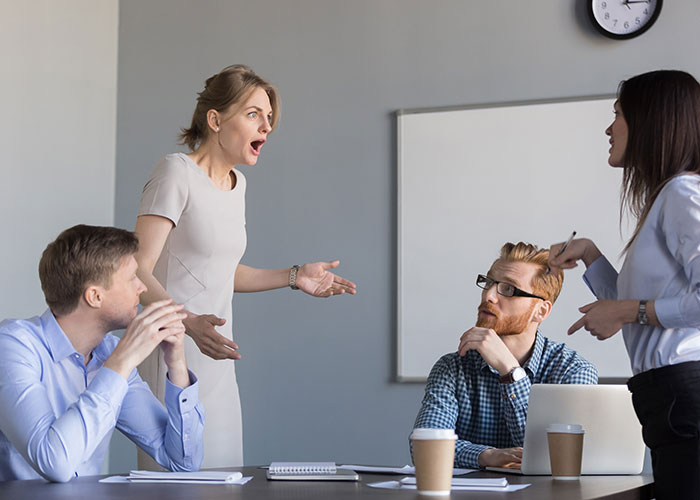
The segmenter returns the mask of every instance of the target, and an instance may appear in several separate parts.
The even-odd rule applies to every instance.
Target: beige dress
[[[154,275],[174,300],[185,305],[186,309],[196,314],[213,314],[226,320],[226,324],[216,329],[224,336],[232,339],[232,304],[235,270],[246,248],[245,213],[246,179],[238,170],[233,170],[237,181],[233,190],[224,191],[216,188],[204,171],[184,153],[166,155],[159,163],[144,188],[138,215],[155,215],[167,218],[174,224],[154,269]],[[199,379],[199,398],[205,408],[204,447],[204,467],[243,466],[241,407],[233,360],[215,360],[202,354],[192,339],[186,335],[185,346],[188,366]],[[164,394],[166,367],[159,349],[138,367],[142,377],[161,400]],[[143,461],[139,455],[139,467],[153,465]]]

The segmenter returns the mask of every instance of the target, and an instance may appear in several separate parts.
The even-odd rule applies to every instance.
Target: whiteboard
[[[562,101],[532,102],[452,109],[422,110],[402,110],[397,113],[398,162],[397,377],[399,381],[424,381],[439,356],[456,350],[461,334],[475,324],[481,290],[475,286],[476,274],[486,273],[505,242],[525,241],[543,247],[565,240],[576,229],[578,236],[591,238],[619,271],[620,253],[630,233],[627,220],[621,229],[619,221],[619,197],[622,171],[607,166],[609,143],[604,131],[612,121],[614,96]],[[596,300],[582,280],[584,264],[565,273],[563,289],[549,316],[539,329],[552,340],[564,342],[597,366],[601,378],[627,378],[631,373],[621,333],[602,343],[583,330],[569,337],[565,332],[580,316],[576,308]]]

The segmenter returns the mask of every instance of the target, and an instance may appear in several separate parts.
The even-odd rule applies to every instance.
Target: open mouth
[[[266,140],[262,139],[260,140],[252,141],[250,144],[254,154],[259,156],[261,148],[265,141]]]

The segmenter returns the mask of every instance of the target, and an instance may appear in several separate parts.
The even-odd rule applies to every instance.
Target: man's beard
[[[478,316],[476,326],[479,327],[492,329],[500,336],[519,335],[524,331],[530,322],[531,315],[535,305],[534,305],[525,313],[519,316],[509,315],[500,315],[486,302],[482,302],[478,309],[479,311],[483,310],[495,315],[486,317]]]

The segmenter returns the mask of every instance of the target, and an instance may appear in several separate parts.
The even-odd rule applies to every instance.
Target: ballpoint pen
[[[555,256],[558,257],[563,254],[563,253],[567,248],[569,245],[573,240],[576,234],[577,234],[576,231],[573,231],[569,238],[566,241],[562,247]],[[546,272],[546,274],[550,274],[551,270],[549,266],[548,265]]]

